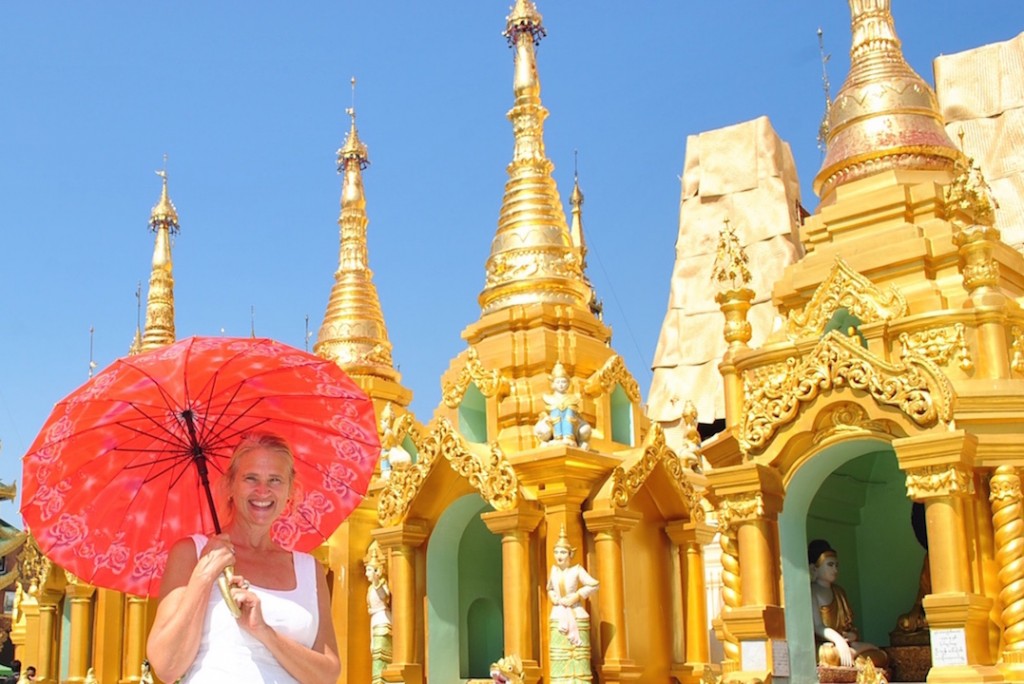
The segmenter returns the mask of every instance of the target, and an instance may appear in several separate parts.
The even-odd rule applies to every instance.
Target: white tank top
[[[216,584],[212,588],[206,611],[199,649],[194,662],[182,680],[182,684],[299,684],[297,680],[286,671],[263,644],[240,628],[235,618],[230,613]],[[250,589],[260,598],[262,612],[266,623],[279,633],[307,647],[313,647],[319,628],[317,592],[316,560],[308,554],[292,552],[297,587],[292,590],[272,590],[251,585]],[[193,535],[198,557],[207,543],[207,536]]]

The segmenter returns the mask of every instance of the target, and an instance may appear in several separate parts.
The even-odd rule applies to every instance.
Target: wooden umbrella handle
[[[223,598],[229,610],[234,618],[239,618],[241,614],[240,608],[230,592],[230,583],[233,577],[233,566],[228,566],[223,571],[221,575],[217,578],[217,583]]]

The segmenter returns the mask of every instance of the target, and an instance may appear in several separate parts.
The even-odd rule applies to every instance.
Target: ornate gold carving
[[[1024,657],[1024,508],[1022,504],[1021,480],[1016,468],[1004,465],[997,468],[990,482],[990,497],[992,508],[996,561],[999,567],[998,576],[1000,587],[999,602],[1002,607],[1004,662],[1021,662]]]
[[[628,371],[621,357],[613,354],[603,365],[600,369],[593,373],[584,383],[584,391],[592,397],[610,392],[615,384],[621,385],[630,401],[636,404],[641,403],[641,395],[638,383]]]
[[[723,523],[720,517],[719,524],[722,572],[722,596],[724,608],[723,614],[740,607],[741,598],[740,570],[738,546],[735,529],[729,523]],[[735,667],[740,663],[740,646],[738,637],[732,634],[724,620],[720,622],[721,633],[720,638],[723,644],[725,659]]]
[[[1024,373],[1024,333],[1019,326],[1013,326],[1011,330],[1011,334],[1013,338],[1011,349],[1012,354],[1011,361],[1011,369],[1015,372],[1020,373]]]
[[[856,684],[889,684],[883,672],[876,669],[872,660],[865,656],[861,656],[856,659],[855,664],[857,668],[857,673]]]
[[[939,496],[970,494],[974,492],[974,484],[970,473],[961,466],[951,465],[926,466],[907,472],[906,477],[907,494],[910,499],[916,500]]]
[[[871,420],[865,410],[858,405],[850,402],[842,402],[836,406],[828,409],[823,413],[816,422],[816,427],[812,440],[812,444],[818,444],[834,435],[849,432],[866,431],[889,434],[893,434],[892,429],[887,421]]]
[[[45,586],[53,566],[51,561],[41,552],[33,536],[29,534],[23,546],[18,558],[20,577],[26,581],[35,581],[39,587]]]
[[[718,522],[720,530],[733,528],[738,523],[763,518],[766,514],[763,495],[759,491],[746,496],[730,497],[724,499],[719,503],[718,512]]]
[[[941,366],[947,365],[951,359],[955,357],[961,370],[968,371],[974,366],[965,337],[963,324],[957,322],[955,325],[919,331],[912,334],[905,332],[900,334],[899,339],[901,346],[901,356],[905,358],[909,354],[915,354],[924,357]]]
[[[956,161],[954,168],[956,175],[952,182],[945,188],[944,197],[947,217],[957,228],[962,229],[970,224],[990,227],[995,225],[995,211],[998,207],[998,203],[992,195],[991,189],[974,158],[965,155]],[[963,147],[964,131],[960,129],[959,138],[961,151]]]
[[[749,259],[736,234],[735,229],[731,227],[729,219],[725,219],[723,227],[720,231],[712,273],[712,280],[721,291],[746,289],[752,278],[748,267]]]
[[[663,428],[655,421],[648,432],[640,458],[629,467],[617,466],[612,473],[612,488],[611,497],[614,504],[621,508],[627,507],[631,499],[642,486],[658,463],[662,463],[676,488],[687,502],[692,520],[704,521],[705,512],[701,504],[701,497],[690,481],[686,465],[680,457],[667,445]]]
[[[754,389],[747,397],[741,429],[740,444],[745,453],[760,451],[767,445],[778,429],[795,418],[803,405],[816,399],[822,392],[847,385],[852,389],[866,392],[879,404],[897,407],[918,425],[928,426],[940,421],[947,422],[951,419],[952,387],[949,381],[933,363],[924,358],[909,353],[900,365],[887,364],[837,332],[831,332],[822,339],[812,352],[798,362],[793,362],[789,373]]]
[[[514,469],[496,442],[491,445],[489,456],[486,462],[465,447],[465,443],[447,419],[441,419],[436,430],[428,437],[425,448],[437,450],[450,464],[457,473],[468,480],[470,484],[480,492],[481,497],[497,510],[510,510],[515,507],[518,497],[518,482]]]
[[[487,371],[479,360],[478,351],[472,346],[468,350],[466,363],[454,382],[446,384],[443,389],[442,398],[445,405],[450,408],[457,408],[461,402],[467,389],[471,383],[475,385],[485,397],[500,400],[510,393],[510,381],[497,369]]]
[[[787,335],[792,339],[803,337],[815,337],[821,335],[826,324],[838,308],[844,307],[864,324],[882,320],[889,320],[906,315],[908,308],[905,298],[899,291],[892,287],[884,293],[866,278],[852,269],[842,258],[838,257],[831,271],[815,292],[811,299],[801,312],[790,311],[787,324]]]
[[[378,501],[378,518],[382,526],[389,527],[400,524],[407,514],[413,500],[421,489],[436,459],[436,452],[425,450],[419,434],[411,424],[407,433],[416,445],[418,454],[416,461],[406,468],[392,470],[390,476],[386,479]],[[394,426],[396,430],[400,429],[407,415],[412,420],[411,414],[404,414]]]

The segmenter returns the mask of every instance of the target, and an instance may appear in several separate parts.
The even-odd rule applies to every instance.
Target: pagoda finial
[[[323,321],[313,348],[315,354],[333,361],[354,378],[370,376],[398,383],[399,376],[393,365],[389,340],[379,299],[368,263],[367,232],[368,220],[362,174],[369,164],[366,145],[358,139],[354,105],[346,110],[351,120],[351,127],[345,143],[337,152],[338,172],[343,175],[339,220],[340,240],[339,264]],[[354,101],[355,77],[351,81]]]
[[[850,72],[831,105],[828,116],[827,151],[822,167],[814,181],[815,191],[824,203],[839,185],[889,169],[930,170],[950,170],[960,153],[947,136],[934,91],[906,62],[895,28],[889,0],[850,0],[852,39]]]
[[[820,26],[817,30],[819,52],[822,68],[822,85],[824,93],[825,103],[825,108],[822,120],[819,126],[818,139],[817,137],[819,150],[824,154],[827,149],[827,140],[829,129],[829,117],[832,103],[831,94],[831,86],[828,74],[827,64],[832,56],[825,52],[825,48],[823,36],[823,30]]]
[[[581,261],[571,236],[557,187],[552,177],[553,165],[546,156],[543,135],[543,123],[548,113],[541,103],[535,47],[546,34],[540,14],[531,0],[517,0],[508,16],[504,34],[514,51],[514,105],[507,115],[513,125],[514,139],[513,159],[507,168],[508,175],[497,230],[486,266],[486,283],[479,299],[484,315],[510,306],[538,303],[563,304],[586,310],[590,299],[590,291],[584,279]]]
[[[156,233],[146,310],[145,325],[138,350],[146,351],[168,345],[175,341],[174,305],[171,247],[170,237],[178,233],[180,229],[176,210],[169,197],[168,190],[167,155],[164,155],[164,169],[155,172],[162,180],[161,197],[150,213],[149,228]]]

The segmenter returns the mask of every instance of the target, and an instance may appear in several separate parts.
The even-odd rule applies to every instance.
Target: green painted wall
[[[622,386],[617,384],[610,397],[611,423],[611,438],[613,442],[633,447],[633,406]]]
[[[475,443],[487,443],[486,400],[475,384],[469,384],[458,410],[459,432],[469,441]]]
[[[489,531],[480,517],[476,515],[468,521],[461,536],[458,550],[460,641],[460,669],[462,678],[488,678],[490,665],[503,656],[502,591],[502,556],[500,536]],[[490,510],[490,506],[482,505],[478,512]]]

